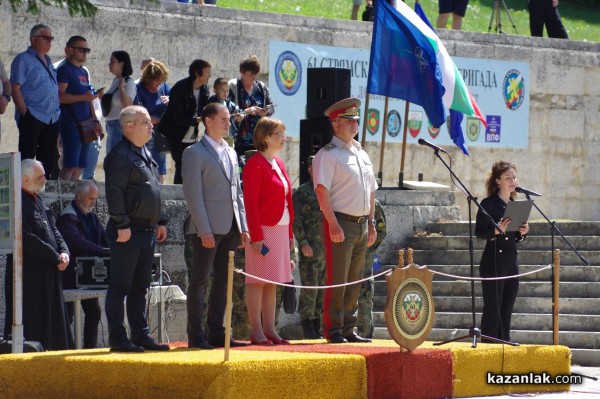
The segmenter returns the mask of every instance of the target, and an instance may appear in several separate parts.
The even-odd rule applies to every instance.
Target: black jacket
[[[166,225],[166,219],[161,206],[160,184],[157,166],[146,147],[137,147],[125,137],[120,141],[105,158],[104,163],[106,186],[106,198],[109,216],[119,229],[125,229],[131,226],[145,227],[154,226],[158,224]]]
[[[167,137],[171,145],[179,144],[184,137],[190,126],[197,126],[199,122],[194,118],[194,114],[197,108],[199,117],[204,107],[208,104],[210,95],[208,86],[204,85],[200,87],[199,104],[194,96],[193,89],[193,82],[194,78],[188,77],[177,82],[171,89],[169,97],[169,103],[164,113],[158,126],[158,131]]]
[[[110,255],[104,227],[99,221],[95,212],[88,213],[88,218],[92,219],[95,227],[96,242],[89,240],[87,237],[84,225],[79,218],[74,208],[76,206],[73,200],[61,213],[56,222],[56,226],[67,244],[71,253],[70,258],[70,263],[63,273],[63,289],[69,289],[76,288],[76,262],[78,257],[105,256]]]
[[[480,276],[485,277],[506,276],[518,274],[517,252],[516,243],[522,241],[525,237],[518,232],[508,232],[504,235],[496,235],[495,228],[486,216],[479,210],[476,217],[475,234],[477,238],[486,239],[487,241],[480,263]],[[482,200],[481,205],[493,219],[497,224],[503,216],[507,204],[496,194]]]

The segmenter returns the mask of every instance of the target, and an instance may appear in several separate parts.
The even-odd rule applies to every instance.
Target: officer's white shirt
[[[323,186],[329,191],[331,202],[332,210],[354,216],[364,216],[369,215],[370,207],[370,195],[378,188],[370,159],[367,153],[361,147],[360,143],[354,140],[348,145],[334,135],[331,142],[318,151],[313,161],[313,182],[315,190],[319,184]]]

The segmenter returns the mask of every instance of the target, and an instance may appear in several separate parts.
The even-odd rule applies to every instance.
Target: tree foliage
[[[41,5],[52,6],[62,8],[66,5],[68,12],[71,17],[75,16],[79,14],[84,17],[93,17],[97,11],[97,7],[92,4],[87,0],[9,0],[13,11],[15,12],[24,5],[26,6],[26,12],[33,15],[39,15]]]

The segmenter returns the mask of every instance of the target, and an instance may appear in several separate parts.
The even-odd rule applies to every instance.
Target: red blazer
[[[280,220],[284,211],[284,186],[277,173],[269,162],[260,154],[256,153],[247,162],[243,170],[243,189],[246,214],[250,237],[253,242],[265,240],[261,226],[275,226]],[[286,199],[290,216],[289,231],[289,238],[293,238],[292,228],[294,212],[291,183],[283,162],[280,158],[274,157],[287,182],[289,189]]]

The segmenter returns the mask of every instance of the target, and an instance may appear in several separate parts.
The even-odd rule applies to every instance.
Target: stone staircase
[[[569,222],[557,224],[561,231],[589,262],[591,266],[585,266],[559,235],[554,238],[555,246],[561,250],[560,263],[559,342],[573,350],[573,364],[600,366],[600,222]],[[414,263],[427,266],[432,270],[460,276],[470,276],[468,222],[451,222],[447,223],[431,223],[427,225],[426,232],[409,238],[406,246],[414,248]],[[511,337],[513,341],[525,344],[552,344],[552,313],[551,270],[547,270],[522,277],[513,316]],[[468,333],[468,327],[472,325],[471,306],[471,284],[467,281],[460,281],[435,274],[433,285],[433,292],[436,313],[434,327],[428,339],[438,341],[459,337]],[[521,273],[538,269],[552,263],[550,230],[547,223],[530,223],[530,232],[526,240],[518,245],[520,268]],[[375,337],[380,338],[389,338],[383,315],[386,297],[386,285],[384,280],[376,281],[375,298]],[[474,250],[475,276],[478,276],[478,267],[485,241],[474,238]],[[481,286],[477,281],[475,285],[476,305],[476,320],[479,327],[482,307]]]

